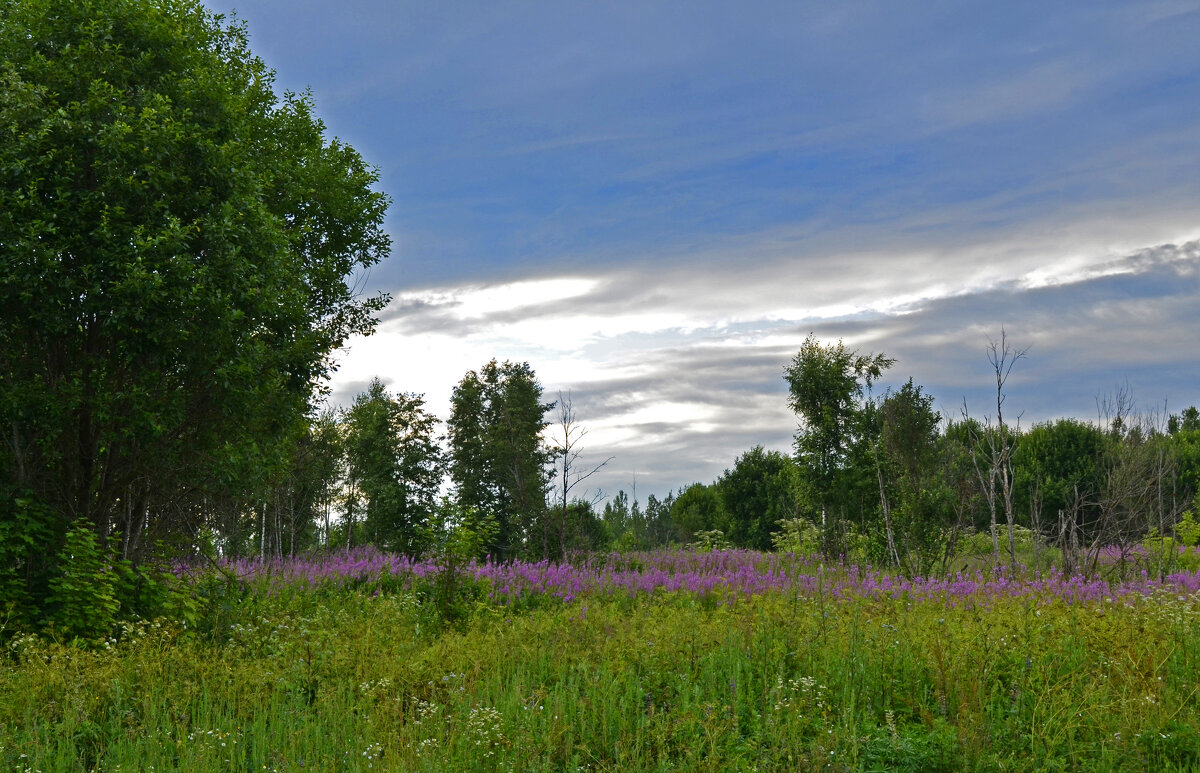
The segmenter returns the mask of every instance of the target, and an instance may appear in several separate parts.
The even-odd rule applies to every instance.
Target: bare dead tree
[[[1104,459],[1102,487],[1098,498],[1099,521],[1096,532],[1106,548],[1114,553],[1116,571],[1124,572],[1129,559],[1142,557],[1138,545],[1145,536],[1152,534],[1163,536],[1173,527],[1182,509],[1174,501],[1169,507],[1165,494],[1168,479],[1174,475],[1175,461],[1165,441],[1165,411],[1138,412],[1128,382],[1117,385],[1113,393],[1097,397],[1098,423],[1111,437]]]
[[[557,525],[560,551],[565,551],[568,543],[568,515],[571,493],[581,483],[590,478],[612,461],[612,456],[593,466],[579,465],[582,454],[581,441],[587,434],[587,429],[579,424],[574,409],[570,390],[565,395],[560,391],[558,395],[558,428],[559,437],[555,439],[558,444],[552,448],[555,456],[555,475],[557,479],[559,516]]]
[[[1042,530],[1042,500],[1041,483],[1040,476],[1031,483],[1030,496],[1030,524],[1032,535],[1032,545],[1035,570],[1040,570],[1040,546]]]
[[[991,462],[994,478],[999,480],[1008,532],[1009,549],[1011,566],[1016,566],[1012,455],[1014,448],[1014,439],[1010,434],[1003,415],[1003,407],[1006,397],[1005,386],[1015,364],[1026,356],[1029,347],[1017,350],[1008,342],[1006,332],[1002,327],[1000,341],[989,339],[988,358],[994,372],[996,384],[996,407],[997,433],[991,445]],[[1020,414],[1015,424],[1015,433],[1019,433]]]
[[[898,568],[901,564],[895,541],[892,523],[890,502],[887,496],[880,458],[880,441],[876,440],[874,454],[882,513],[884,518],[889,559],[892,565]]]
[[[1117,384],[1112,392],[1108,393],[1098,394],[1096,398],[1097,416],[1097,425],[1113,437],[1124,437],[1129,421],[1135,410],[1135,403],[1130,385],[1127,380]]]
[[[998,531],[999,506],[1003,505],[1008,534],[1010,565],[1016,565],[1012,458],[1015,436],[1019,431],[1020,415],[1012,431],[1004,418],[1003,407],[1006,399],[1005,386],[1016,363],[1027,355],[1028,347],[1018,350],[1008,341],[1006,332],[1003,327],[999,341],[989,338],[986,353],[995,377],[996,389],[996,425],[994,431],[989,418],[985,418],[982,433],[975,430],[976,423],[971,422],[965,399],[961,411],[964,421],[967,425],[970,444],[969,451],[979,484],[989,509],[994,562],[1000,564],[1000,549]]]

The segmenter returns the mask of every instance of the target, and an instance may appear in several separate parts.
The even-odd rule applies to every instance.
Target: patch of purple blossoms
[[[1057,571],[1014,576],[1004,571],[961,573],[945,578],[925,577],[907,578],[868,567],[845,563],[822,563],[818,558],[740,550],[703,552],[662,550],[649,552],[592,556],[573,563],[474,561],[463,568],[464,574],[484,586],[494,603],[513,604],[538,598],[556,599],[567,602],[590,596],[609,597],[683,593],[725,601],[772,592],[794,592],[803,596],[835,599],[878,598],[977,603],[1002,596],[1081,603],[1150,595],[1164,590],[1183,595],[1200,592],[1200,571],[1179,572],[1157,579],[1143,572],[1131,579],[1113,580],[1064,575]],[[389,581],[402,588],[411,588],[442,570],[436,561],[385,553],[370,547],[288,559],[222,561],[222,568],[246,582],[264,584],[271,589],[286,586],[304,588],[345,587]],[[184,578],[204,573],[203,567],[179,566],[176,572]]]

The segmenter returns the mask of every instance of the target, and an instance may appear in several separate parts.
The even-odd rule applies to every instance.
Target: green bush
[[[1198,493],[1191,510],[1186,511],[1175,527],[1175,532],[1177,537],[1184,546],[1197,546],[1200,542],[1200,525],[1197,521],[1197,513],[1200,513],[1200,493]]]
[[[804,518],[793,518],[776,521],[780,529],[771,536],[775,552],[792,553],[796,555],[813,555],[819,551],[820,541],[820,530],[816,525]]]
[[[960,542],[961,548],[960,552],[964,555],[983,555],[991,553],[993,549],[992,537],[990,531],[980,531],[965,537]],[[1015,547],[1018,553],[1031,552],[1033,548],[1033,533],[1031,529],[1017,525],[1013,530]],[[1008,528],[1006,524],[997,524],[997,535],[1002,556],[1007,554],[1008,548]]]
[[[716,529],[698,531],[695,535],[696,540],[688,546],[691,549],[704,553],[710,553],[715,551],[732,549],[733,545],[727,538],[722,530]]]
[[[67,531],[64,544],[58,559],[59,573],[50,579],[47,603],[49,625],[55,633],[69,640],[96,640],[107,636],[115,625],[120,604],[117,593],[120,577],[117,563],[108,548],[102,544],[86,520],[80,519]],[[128,571],[127,563],[120,570]]]
[[[29,497],[13,497],[7,500],[7,512],[0,513],[0,634],[17,630],[28,630],[36,621],[41,600],[45,593],[45,565],[44,546],[51,542],[48,511]]]
[[[486,583],[478,582],[466,572],[467,565],[473,560],[483,557],[487,545],[492,544],[498,532],[498,524],[492,514],[483,514],[474,508],[462,506],[444,497],[438,507],[430,538],[440,569],[435,576],[417,583],[417,596],[433,606],[441,623],[459,627],[469,620],[476,604],[487,592]]]

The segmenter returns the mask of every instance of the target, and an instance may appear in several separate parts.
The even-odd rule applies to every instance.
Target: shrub
[[[86,520],[81,519],[71,524],[57,562],[62,572],[50,580],[47,604],[49,612],[48,621],[55,632],[69,639],[93,640],[103,638],[111,631],[116,621],[120,603],[117,594],[119,576],[115,561],[109,549],[102,544]],[[128,570],[127,564],[121,568]]]
[[[1200,523],[1196,521],[1197,515],[1200,510],[1200,493],[1198,493],[1191,510],[1186,511],[1175,527],[1175,534],[1184,546],[1197,546],[1200,542]]]
[[[702,553],[711,553],[715,551],[728,550],[732,549],[733,545],[726,537],[723,531],[718,529],[698,531],[695,536],[697,540],[690,544],[689,548]]]
[[[818,552],[820,543],[820,531],[816,525],[803,518],[790,518],[777,521],[779,528],[772,536],[773,547],[776,552],[791,553],[798,555],[811,555]]]
[[[52,539],[47,524],[50,515],[45,507],[39,507],[33,499],[24,497],[12,497],[9,501],[8,510],[0,519],[0,621],[0,632],[8,628],[27,630],[34,623],[45,592],[43,561],[39,561],[39,554]]]

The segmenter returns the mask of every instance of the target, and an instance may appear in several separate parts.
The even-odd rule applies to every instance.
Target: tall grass
[[[389,575],[384,581],[318,584],[257,581],[226,601],[223,613],[203,632],[165,622],[133,624],[91,651],[23,636],[10,642],[0,677],[0,764],[6,770],[79,771],[359,771],[1096,770],[1200,770],[1200,603],[1187,588],[1163,585],[1097,596],[948,590],[847,593],[847,568],[825,570],[802,561],[784,568],[793,575],[816,578],[734,594],[712,589],[582,590],[572,598],[524,592],[519,603],[494,598],[495,579],[471,577],[470,611],[457,626],[444,625],[416,585]],[[747,565],[765,568],[776,558],[744,553],[739,557],[680,557],[689,566],[721,561],[730,578]],[[642,557],[630,571],[662,571],[654,557]]]

